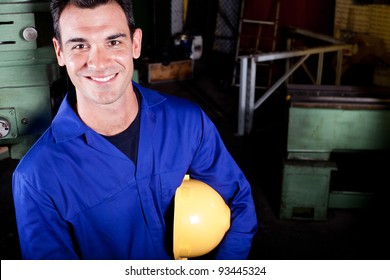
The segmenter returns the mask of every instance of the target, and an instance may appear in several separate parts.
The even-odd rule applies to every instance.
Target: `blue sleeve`
[[[24,259],[79,259],[74,250],[69,225],[59,216],[58,212],[50,199],[45,193],[41,193],[25,179],[23,175],[16,170],[13,175],[13,192],[17,224],[22,255]]]
[[[243,173],[229,153],[224,144],[216,128],[209,118],[202,111],[203,123],[203,133],[199,147],[191,164],[190,170],[190,175],[194,178],[202,181],[213,187],[224,199],[231,211],[231,225],[229,229],[217,250],[217,259],[247,259],[249,252],[251,248],[252,240],[257,231],[257,218],[250,185]]]

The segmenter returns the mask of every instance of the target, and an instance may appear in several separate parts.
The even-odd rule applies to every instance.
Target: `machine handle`
[[[33,41],[37,39],[38,35],[38,34],[37,30],[33,27],[28,27],[23,30],[23,38],[27,41]]]

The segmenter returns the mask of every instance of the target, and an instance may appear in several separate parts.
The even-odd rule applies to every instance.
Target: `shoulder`
[[[48,159],[52,158],[52,155],[49,155],[52,149],[50,147],[55,144],[54,138],[52,134],[51,127],[32,145],[32,146],[24,156],[23,156],[14,172],[14,173],[18,173],[29,174],[36,172],[42,172],[43,170],[47,170],[48,164]]]
[[[137,89],[139,90],[142,96],[143,100],[143,104],[147,108],[152,110],[156,112],[161,112],[168,113],[176,115],[187,115],[193,116],[202,117],[203,112],[199,105],[187,99],[169,94],[161,92],[148,88],[136,84]]]

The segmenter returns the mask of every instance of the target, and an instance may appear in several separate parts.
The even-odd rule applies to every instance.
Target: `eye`
[[[117,40],[111,40],[108,42],[109,46],[117,46],[121,44],[121,42]]]
[[[87,48],[88,46],[85,44],[78,44],[74,46],[71,48],[77,50],[82,50]]]

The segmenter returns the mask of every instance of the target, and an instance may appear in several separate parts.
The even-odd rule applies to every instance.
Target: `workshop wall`
[[[280,0],[280,13],[279,24],[281,27],[291,25],[296,27],[308,29],[312,31],[330,35],[332,31],[334,12],[334,0]],[[265,0],[261,1],[253,0],[245,0],[246,7],[245,12],[246,17],[260,18],[261,19],[266,18],[272,6],[273,0]]]
[[[335,0],[280,0],[279,29],[281,34],[285,26],[293,26],[328,35],[332,35],[333,31],[334,14]],[[274,7],[273,4],[277,1],[269,0],[258,1],[256,0],[245,0],[244,18],[247,18],[263,20],[271,20],[274,13]]]
[[[137,25],[143,29],[143,54],[150,56],[163,52],[170,46],[173,26],[177,32],[178,28],[172,21],[172,11],[183,7],[177,7],[177,1],[167,2],[169,1],[146,0],[148,1],[134,1],[134,7]],[[285,26],[294,26],[325,34],[332,35],[333,31],[334,14],[335,0],[280,0],[279,26],[281,30]],[[213,50],[213,42],[215,38],[215,33],[216,21],[222,7],[231,5],[231,1],[227,0],[188,0],[186,18],[181,31],[194,35],[201,35],[203,38],[204,50],[205,56]],[[253,19],[266,20],[272,19],[274,4],[274,0],[244,0],[245,4],[244,17]],[[231,23],[238,29],[238,22]],[[240,13],[239,7],[235,13]]]

